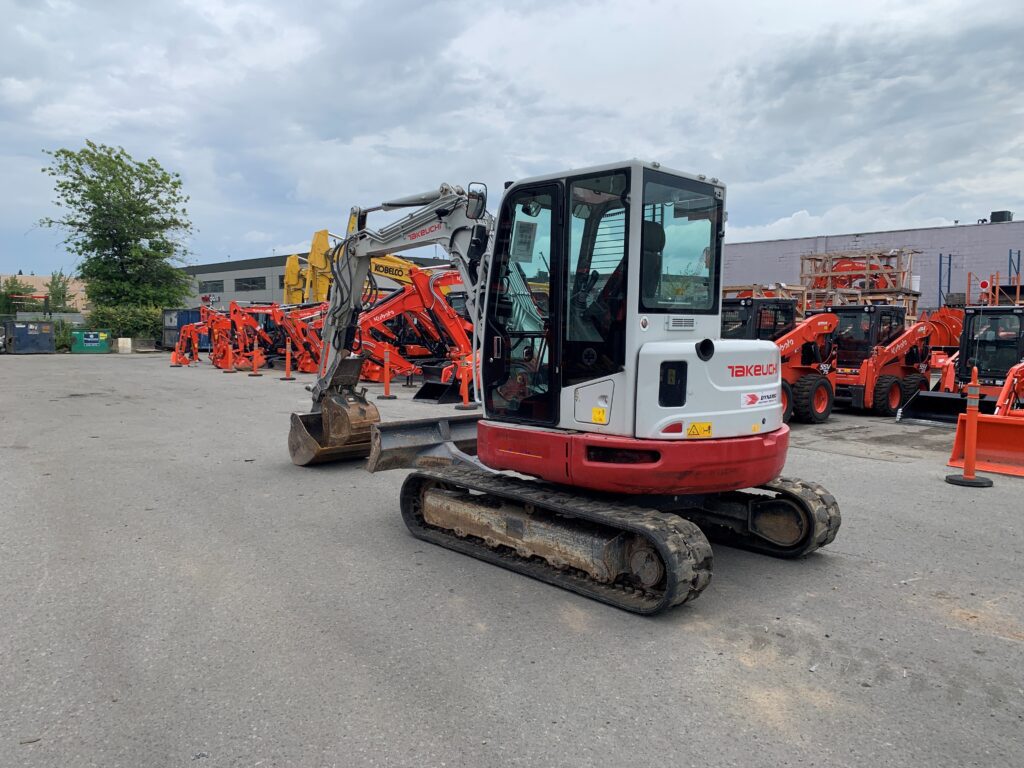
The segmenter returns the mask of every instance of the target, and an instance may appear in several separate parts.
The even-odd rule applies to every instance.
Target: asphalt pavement
[[[397,499],[404,472],[367,474],[358,463],[301,469],[290,464],[286,444],[289,412],[308,410],[307,376],[295,382],[199,369],[170,369],[165,355],[0,357],[0,766],[668,766],[1024,766],[1024,480],[998,476],[990,490],[961,489],[942,482],[953,431],[839,413],[825,426],[795,428],[786,474],[822,482],[840,501],[844,521],[835,544],[801,561],[784,561],[717,546],[713,582],[697,601],[656,618],[640,618],[411,538],[399,516]],[[450,409],[410,402],[411,390],[396,388],[399,400],[379,404],[385,419],[424,417]]]

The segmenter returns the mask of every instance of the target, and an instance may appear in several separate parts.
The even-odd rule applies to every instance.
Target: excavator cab
[[[485,287],[486,308],[481,361],[484,417],[478,428],[478,458],[488,466],[603,490],[627,493],[687,492],[712,487],[717,453],[749,440],[751,462],[730,469],[754,479],[775,472],[784,450],[778,347],[768,341],[721,339],[721,248],[724,218],[724,188],[719,182],[636,161],[521,181],[508,186],[498,212],[493,254]],[[682,472],[698,439],[706,472]],[[636,472],[656,454],[663,471]]]
[[[792,330],[796,324],[796,300],[777,298],[731,298],[722,300],[722,339],[752,339],[774,341]]]

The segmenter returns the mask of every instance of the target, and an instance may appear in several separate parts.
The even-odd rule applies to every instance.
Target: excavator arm
[[[451,256],[468,292],[467,303],[471,316],[476,321],[482,304],[477,297],[479,263],[488,246],[493,224],[491,216],[479,208],[477,201],[460,188],[445,184],[435,191],[387,202],[375,209],[354,209],[353,214],[361,225],[334,249],[331,266],[334,282],[324,326],[323,337],[326,355],[320,378],[312,390],[314,403],[322,402],[328,394],[353,385],[358,378],[358,369],[354,373],[341,363],[349,356],[356,331],[362,285],[368,273],[370,260],[374,257],[429,245],[439,245]],[[392,210],[413,206],[421,207],[398,221],[376,230],[365,227],[366,214],[374,210]]]
[[[440,245],[452,259],[467,290],[467,307],[475,327],[482,328],[479,265],[489,246],[494,220],[486,211],[486,191],[443,185],[429,192],[386,202],[374,208],[352,210],[348,235],[329,253],[333,285],[322,332],[323,350],[319,379],[311,389],[313,402],[310,414],[293,414],[288,446],[293,463],[303,465],[369,455],[371,427],[380,421],[377,409],[365,398],[365,391],[356,391],[363,360],[351,356],[358,326],[363,286],[373,258],[429,245]],[[394,222],[375,230],[367,226],[367,214],[380,210],[387,211],[411,208],[416,209]]]

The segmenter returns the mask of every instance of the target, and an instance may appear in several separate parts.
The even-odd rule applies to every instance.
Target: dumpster
[[[21,321],[15,321],[6,322],[5,335],[6,352],[12,354],[38,354],[55,353],[55,327],[53,322]]]
[[[180,335],[180,330],[184,325],[201,322],[201,313],[199,309],[183,308],[163,309],[163,323],[162,334],[158,345],[165,350],[173,349],[177,343]],[[208,334],[201,334],[198,348],[202,351],[211,351],[210,343]]]
[[[71,330],[71,354],[92,354],[109,353],[111,348],[111,335],[109,330]]]

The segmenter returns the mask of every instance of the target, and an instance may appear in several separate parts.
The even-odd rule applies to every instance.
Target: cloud
[[[1024,134],[1018,129],[1024,104],[1013,92],[1024,66],[1021,17],[1014,2],[994,0],[981,8],[958,0],[832,4],[801,0],[770,6],[752,1],[709,5],[660,0],[494,4],[385,0],[358,2],[180,0],[156,5],[123,1],[16,3],[0,0],[0,166],[6,183],[0,191],[0,271],[44,270],[65,260],[57,233],[31,227],[53,209],[41,148],[80,147],[85,138],[122,146],[138,158],[153,156],[183,176],[195,227],[192,262],[305,250],[314,229],[343,230],[349,208],[452,183],[487,181],[496,204],[503,180],[637,156],[725,179],[729,186],[730,240],[868,230],[978,218],[997,208],[1024,210]]]

